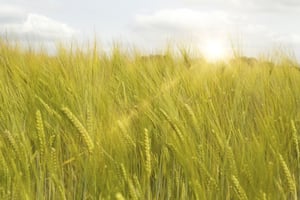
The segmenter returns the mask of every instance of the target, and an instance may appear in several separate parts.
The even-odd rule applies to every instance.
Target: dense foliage
[[[22,51],[19,47],[0,42],[0,199],[180,199],[300,199],[300,193],[300,71],[289,60],[273,63],[258,60],[252,63],[248,63],[241,59],[230,62],[209,63],[202,59],[189,59],[187,55],[179,56],[166,52],[165,56],[141,56],[137,53],[125,53],[116,47],[109,56],[95,48],[87,51],[76,49],[71,50],[60,48],[56,56],[50,56],[42,52]]]

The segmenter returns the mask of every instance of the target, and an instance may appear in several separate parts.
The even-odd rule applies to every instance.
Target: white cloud
[[[173,10],[161,10],[150,15],[141,15],[143,14],[136,15],[136,19],[135,24],[132,29],[135,34],[143,40],[147,41],[150,46],[154,44],[160,44],[164,42],[169,39],[175,39],[178,41],[188,40],[191,42],[196,40],[213,38],[224,39],[228,37],[228,35],[234,27],[234,21],[239,21],[239,19],[234,19],[225,12],[199,12],[189,9],[177,9]]]
[[[20,8],[11,6],[0,6],[0,35],[9,39],[15,39],[23,41],[47,42],[69,39],[77,33],[74,29],[63,23],[49,18],[45,16],[33,13],[28,13],[24,10]]]
[[[291,35],[279,31],[275,28],[266,24],[261,24],[253,19],[251,15],[240,15],[222,11],[197,11],[190,9],[176,9],[172,10],[162,10],[155,12],[152,14],[142,14],[136,15],[135,24],[132,29],[134,36],[139,44],[141,42],[144,47],[151,47],[162,46],[166,39],[170,39],[173,41],[187,42],[200,47],[208,41],[219,41],[226,45],[225,49],[231,49],[231,42],[237,42],[246,54],[252,55],[269,50],[277,44],[286,44],[288,45],[299,40],[299,35],[291,37]]]
[[[36,37],[38,39],[52,40],[70,38],[77,32],[65,24],[40,15],[34,14],[28,14],[26,21],[22,24],[22,32],[26,34],[27,35],[32,35],[32,37]]]
[[[23,19],[24,19],[25,15],[25,11],[22,9],[18,7],[7,5],[1,5],[0,8],[0,24],[11,23],[17,22]]]
[[[231,20],[227,14],[223,12],[198,12],[188,9],[178,9],[174,10],[162,10],[155,13],[151,15],[137,15],[136,18],[137,25],[142,27],[151,29],[152,28],[161,28],[168,29],[173,28],[177,29],[194,30],[205,28],[213,27],[217,25],[218,26],[222,25],[222,28],[227,25],[232,25]]]
[[[291,44],[291,45],[300,47],[300,34],[292,33],[291,34],[280,36],[276,39],[278,43],[285,44]]]
[[[197,39],[201,39],[216,38],[223,39],[228,38],[229,34],[235,30],[237,26],[241,27],[242,24],[243,28],[244,29],[248,27],[243,25],[244,23],[243,19],[229,14],[225,12],[215,11],[208,11],[204,12],[196,11],[189,9],[176,9],[174,10],[161,10],[149,15],[136,15],[136,21],[133,30],[136,34],[141,35],[145,37],[155,37],[156,40],[160,40],[162,36],[173,37],[177,39],[188,37],[194,37]]]
[[[231,10],[242,12],[246,11],[249,12],[274,12],[290,10],[295,10],[300,8],[300,1],[298,0],[184,0],[182,1],[188,4],[199,5],[212,5],[216,8],[220,9]]]

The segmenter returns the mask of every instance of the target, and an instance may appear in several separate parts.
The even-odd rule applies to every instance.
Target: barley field
[[[0,46],[0,199],[39,199],[54,200],[83,199],[87,200],[100,199],[159,199],[184,199],[214,200],[218,199],[263,200],[300,199],[300,72],[297,65],[291,60],[283,58],[273,63],[259,60],[253,63],[237,58],[230,62],[208,62],[203,59],[192,59],[186,54],[174,54],[169,51],[164,52],[164,56],[142,56],[136,51],[123,51],[119,48],[115,48],[110,55],[93,46],[88,50],[60,46],[57,55],[49,55],[41,51],[37,52],[1,41]]]

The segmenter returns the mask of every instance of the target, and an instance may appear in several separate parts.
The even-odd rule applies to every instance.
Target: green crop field
[[[79,48],[60,47],[57,54],[50,56],[42,51],[24,50],[1,40],[0,45],[0,199],[47,199],[51,200],[66,199],[159,199],[197,199],[201,200],[234,199],[265,200],[300,199],[300,71],[292,60],[283,58],[273,63],[261,60],[249,63],[244,59],[235,58],[229,62],[207,62],[203,59],[192,59],[186,54],[179,55],[166,51],[163,56],[142,56],[137,52],[126,52],[117,47],[109,54],[93,48],[87,51]]]

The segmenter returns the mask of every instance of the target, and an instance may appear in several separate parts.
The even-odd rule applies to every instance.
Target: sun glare
[[[220,60],[225,58],[226,54],[224,46],[221,42],[217,41],[207,41],[202,48],[203,53],[206,59],[210,61],[215,61]]]

